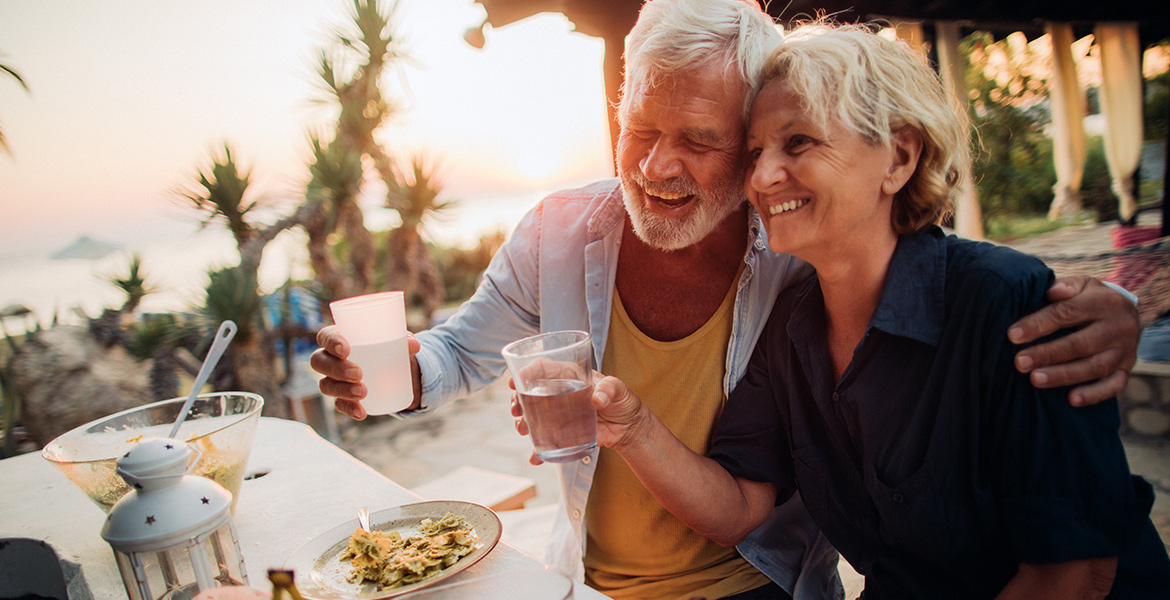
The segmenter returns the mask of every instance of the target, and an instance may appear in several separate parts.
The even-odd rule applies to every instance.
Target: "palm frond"
[[[250,183],[250,171],[241,171],[234,158],[230,145],[225,143],[222,156],[213,158],[212,164],[209,170],[200,169],[197,173],[195,185],[185,190],[180,190],[180,195],[188,201],[198,210],[208,215],[202,227],[219,218],[226,220],[229,229],[238,242],[246,241],[255,234],[255,230],[246,218],[249,213],[269,201],[264,196],[251,200],[246,200]]]
[[[0,72],[4,73],[17,81],[25,91],[26,93],[30,92],[29,86],[22,76],[14,68],[0,63]],[[2,128],[0,128],[0,149],[7,154],[11,155],[11,149],[7,141],[7,138]]]
[[[5,73],[18,82],[26,92],[30,92],[29,86],[20,74],[13,68],[3,64],[0,64],[0,72]]]

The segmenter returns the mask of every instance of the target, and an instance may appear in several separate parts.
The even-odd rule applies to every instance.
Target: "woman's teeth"
[[[809,200],[804,198],[785,202],[778,205],[769,206],[769,214],[774,215],[794,210],[803,206],[809,202]]]

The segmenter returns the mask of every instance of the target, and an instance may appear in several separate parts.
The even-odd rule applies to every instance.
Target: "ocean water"
[[[68,233],[38,249],[17,248],[0,241],[0,308],[22,304],[33,311],[34,318],[46,327],[54,318],[67,323],[81,323],[80,311],[91,317],[99,315],[103,308],[120,306],[125,296],[108,280],[127,276],[132,255],[140,254],[147,283],[158,290],[144,298],[140,310],[147,312],[183,311],[202,302],[208,271],[238,263],[235,241],[222,226],[212,225],[200,230],[195,222],[161,218],[156,226],[138,226],[117,231],[86,231],[85,235],[99,242],[115,243],[120,248],[98,259],[52,259],[51,255],[69,246],[80,234]],[[508,232],[546,192],[535,191],[464,200],[438,220],[426,224],[427,235],[437,244],[472,248],[482,236],[498,231]],[[310,276],[304,234],[296,230],[280,234],[266,249],[260,272],[261,289],[272,292],[291,276],[304,279]],[[395,226],[398,216],[387,209],[367,210],[367,224],[372,230]],[[20,319],[6,319],[5,324],[10,333],[21,332],[27,324]]]

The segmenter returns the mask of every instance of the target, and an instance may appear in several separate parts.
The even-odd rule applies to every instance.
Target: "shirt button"
[[[576,519],[580,519],[581,515],[580,510],[575,509],[573,512],[573,518]]]
[[[832,395],[832,399],[835,403],[836,402],[840,400],[839,395],[836,391]]]
[[[590,464],[591,462],[591,456],[586,456],[582,458],[582,463],[586,465]]]
[[[761,250],[764,248],[764,244],[762,240],[757,239],[754,244],[754,245],[757,250]]]
[[[892,499],[895,503],[899,504],[902,504],[905,500],[904,496],[900,493],[895,493],[892,495]]]

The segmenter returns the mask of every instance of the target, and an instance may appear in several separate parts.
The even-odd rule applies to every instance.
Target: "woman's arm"
[[[613,377],[605,377],[595,383],[593,402],[598,412],[598,443],[618,452],[650,492],[671,512],[696,532],[723,546],[734,546],[767,519],[776,499],[776,485],[734,477],[715,461],[695,453],[678,440],[623,382]]]
[[[1117,561],[1115,557],[1072,561],[1050,564],[1021,564],[1018,572],[997,596],[997,600],[1092,600],[1105,598],[1110,592],[1116,571]]]

